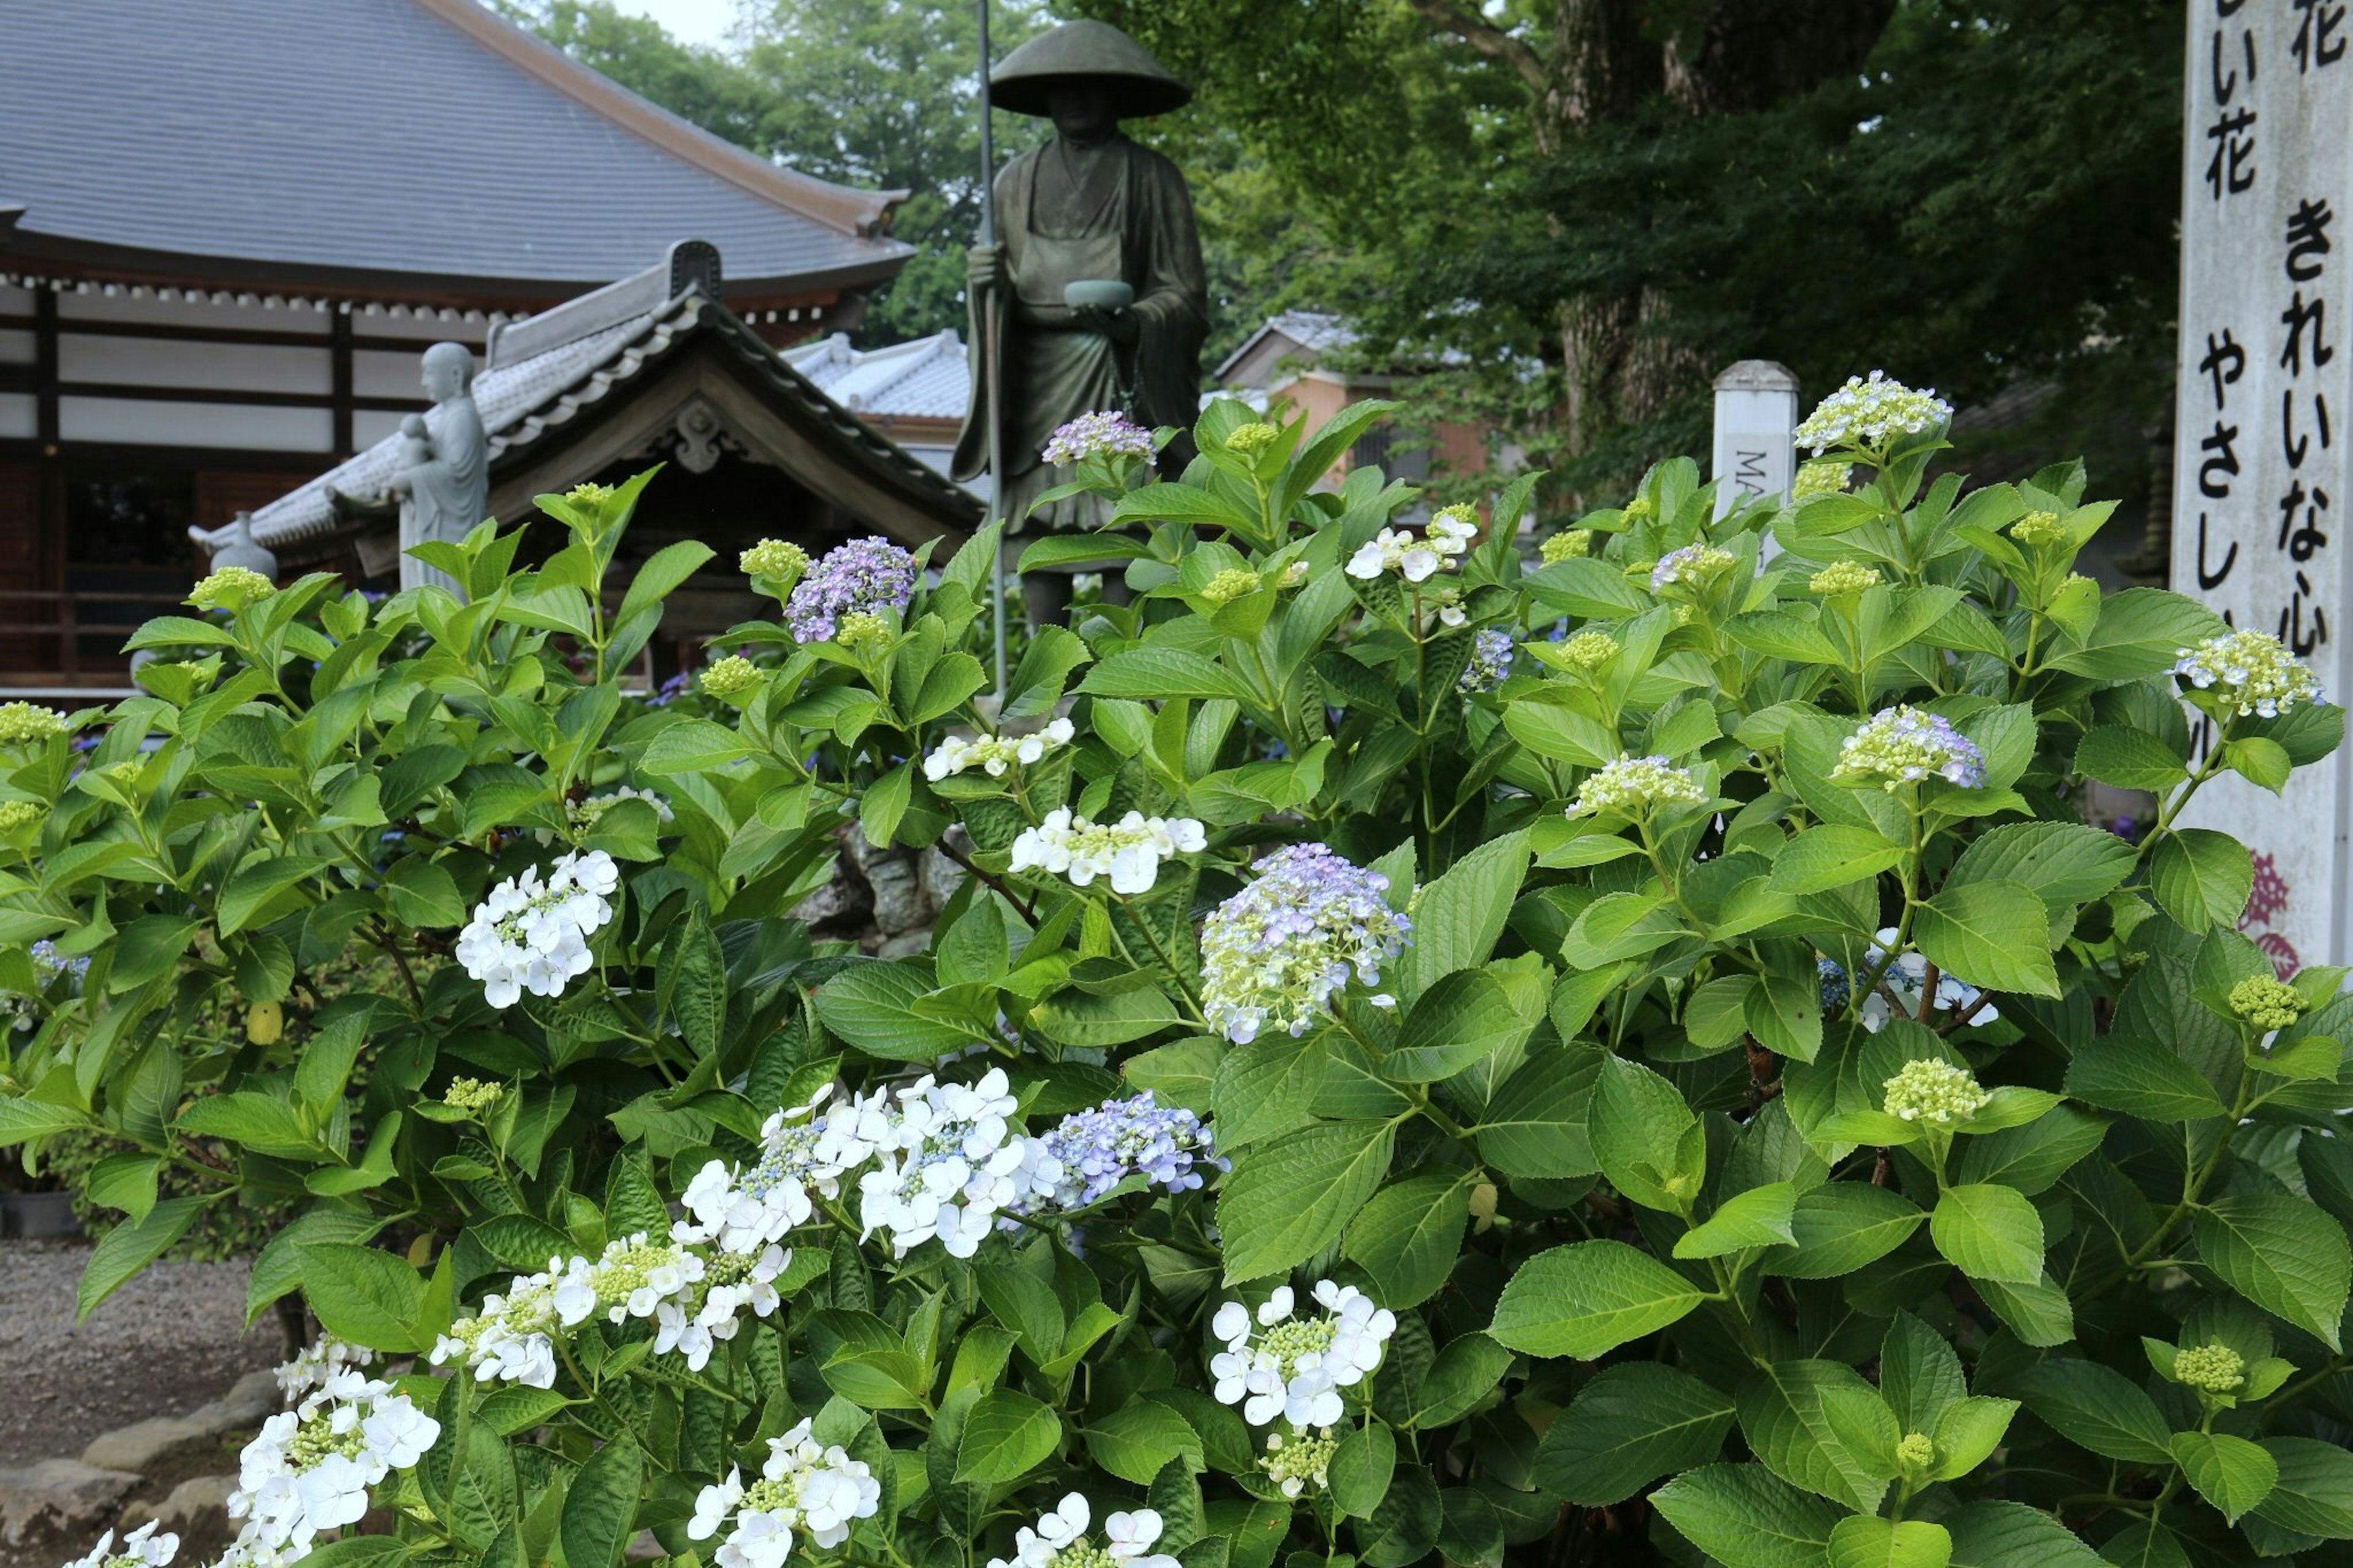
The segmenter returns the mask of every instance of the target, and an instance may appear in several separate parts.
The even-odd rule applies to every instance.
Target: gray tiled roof
[[[904,418],[964,419],[971,403],[971,378],[965,350],[957,332],[951,329],[929,337],[863,351],[852,348],[846,334],[836,333],[819,341],[784,351],[786,359],[836,402],[860,416]]]
[[[0,224],[0,247],[68,255],[150,251],[312,271],[555,284],[560,293],[635,271],[651,237],[696,233],[721,247],[738,288],[764,279],[869,282],[892,274],[911,248],[878,231],[896,193],[855,192],[778,169],[664,112],[464,0],[0,0],[0,168],[9,202],[23,204],[13,243]]]
[[[494,339],[489,362],[473,379],[472,394],[485,427],[493,481],[543,437],[582,416],[594,417],[608,398],[625,398],[632,383],[656,370],[690,342],[708,335],[757,373],[766,393],[819,428],[821,442],[844,459],[877,474],[944,527],[970,528],[980,521],[971,496],[834,404],[733,314],[691,285],[674,296],[661,293],[666,266],[617,284],[572,308],[606,306],[612,323],[517,358],[506,358]],[[343,531],[348,521],[337,499],[382,496],[397,465],[401,438],[395,434],[250,514],[254,540],[273,549]],[[197,535],[207,549],[218,549],[232,537],[227,527]],[[506,331],[522,335],[534,324],[526,321]],[[545,321],[565,311],[563,307],[533,321]]]

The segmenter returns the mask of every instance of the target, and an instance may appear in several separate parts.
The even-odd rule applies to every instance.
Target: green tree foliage
[[[974,84],[977,57],[976,9],[963,0],[784,0],[746,8],[747,48],[728,54],[681,45],[652,20],[619,13],[608,0],[512,0],[510,9],[557,47],[703,128],[808,174],[849,184],[913,193],[897,212],[892,232],[919,249],[895,280],[877,293],[856,335],[862,343],[887,343],[965,325],[963,253],[980,230],[979,133]],[[1038,29],[1040,16],[1032,0],[997,0],[991,46],[1001,55]],[[1000,113],[997,136],[1006,156],[1034,137],[1036,121]]]
[[[1082,0],[1081,8],[1131,28],[1203,89],[1180,134],[1232,143],[1199,166],[1262,170],[1252,190],[1204,201],[1222,242],[1282,263],[1290,300],[1345,310],[1370,331],[1370,358],[1409,364],[1454,348],[1472,361],[1442,389],[1513,422],[1530,399],[1512,355],[1538,357],[1552,372],[1535,447],[1577,478],[1629,477],[1662,454],[1704,444],[1707,378],[1735,357],[1778,358],[1820,390],[1866,361],[1978,403],[2021,379],[2061,385],[2040,426],[2001,442],[2045,451],[2090,450],[2137,491],[2145,468],[2145,430],[2169,402],[2182,48],[2180,7],[2156,0],[1583,0],[1476,7],[1438,0],[1318,0],[1278,7],[1234,0]]]

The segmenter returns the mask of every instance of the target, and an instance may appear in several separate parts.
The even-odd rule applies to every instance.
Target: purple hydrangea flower
[[[1209,1027],[1238,1043],[1247,1043],[1270,1025],[1301,1037],[1329,1010],[1330,999],[1355,976],[1367,985],[1378,983],[1381,968],[1400,954],[1411,939],[1412,921],[1388,906],[1386,876],[1357,867],[1318,843],[1290,846],[1255,862],[1256,879],[1213,911],[1202,929],[1203,1005]],[[1375,1005],[1394,1005],[1388,997],[1375,995]]]
[[[837,635],[841,618],[852,614],[897,613],[912,601],[917,577],[913,558],[909,552],[878,535],[842,543],[821,558],[793,590],[786,608],[786,620],[797,643],[829,640]]]
[[[1205,1169],[1229,1170],[1229,1162],[1216,1154],[1210,1131],[1188,1110],[1158,1107],[1153,1090],[1145,1092],[1070,1115],[1042,1137],[1029,1139],[1025,1153],[1024,1196],[1014,1207],[1016,1212],[1034,1215],[1080,1209],[1101,1199],[1130,1176],[1144,1176],[1151,1185],[1174,1193],[1202,1187]]]
[[[1055,428],[1040,454],[1046,463],[1059,467],[1073,466],[1091,458],[1125,455],[1151,458],[1155,451],[1152,432],[1130,421],[1123,410],[1088,412]]]

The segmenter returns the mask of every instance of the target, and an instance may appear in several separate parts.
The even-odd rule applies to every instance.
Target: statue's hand
[[[1124,346],[1134,345],[1140,336],[1140,321],[1131,310],[1108,310],[1095,306],[1075,307],[1072,313],[1075,322],[1084,330],[1094,332]]]
[[[998,245],[975,245],[967,252],[967,285],[976,291],[1001,289],[1008,279],[1005,247]]]

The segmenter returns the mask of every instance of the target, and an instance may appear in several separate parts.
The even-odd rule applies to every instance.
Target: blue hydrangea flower
[[[1485,628],[1475,634],[1472,658],[1458,679],[1458,689],[1466,693],[1491,690],[1501,685],[1509,674],[1515,648],[1511,632],[1502,628]]]
[[[797,643],[827,641],[837,636],[842,618],[853,614],[879,614],[902,612],[912,600],[917,577],[911,553],[880,536],[871,536],[840,544],[818,561],[791,593],[786,607],[786,621]]]

